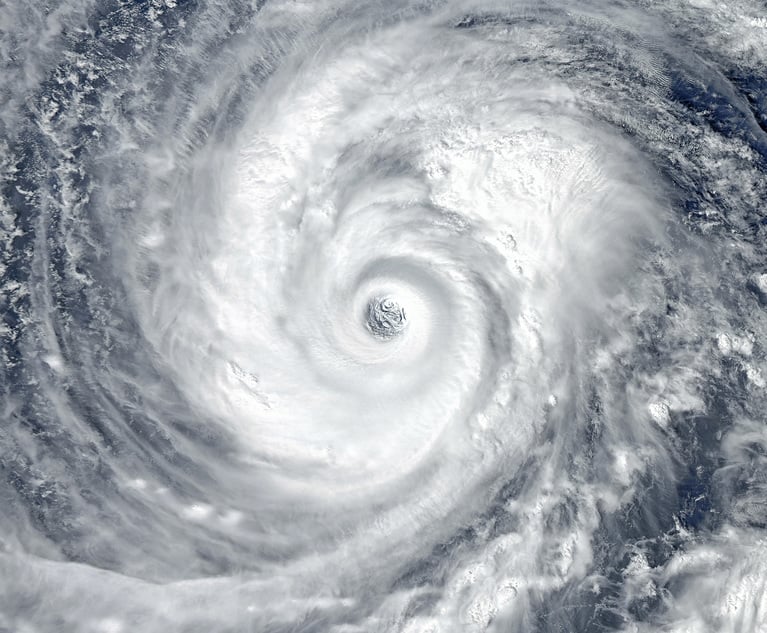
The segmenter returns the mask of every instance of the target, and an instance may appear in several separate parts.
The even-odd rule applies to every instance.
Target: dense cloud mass
[[[572,2],[243,0],[17,0],[0,4],[0,270],[2,306],[0,384],[0,629],[1,633],[487,632],[756,633],[767,629],[767,10],[753,0],[581,1]]]

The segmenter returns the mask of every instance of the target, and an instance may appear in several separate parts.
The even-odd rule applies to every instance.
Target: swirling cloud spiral
[[[0,467],[0,632],[229,632],[754,632],[767,630],[767,214],[767,17],[758,1],[576,2],[386,2],[60,0],[46,5],[24,1],[0,6],[0,95],[2,337]]]

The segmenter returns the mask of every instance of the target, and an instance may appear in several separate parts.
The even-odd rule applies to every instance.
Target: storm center
[[[383,339],[388,339],[401,333],[407,325],[407,319],[404,308],[394,299],[389,296],[373,297],[368,304],[366,325],[368,329],[375,337]]]

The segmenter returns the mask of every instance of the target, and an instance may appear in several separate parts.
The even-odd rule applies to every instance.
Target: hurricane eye
[[[407,328],[407,318],[405,310],[394,298],[386,296],[384,297],[375,297],[369,301],[367,312],[366,326],[370,333],[377,338],[387,340],[392,338],[402,333]]]

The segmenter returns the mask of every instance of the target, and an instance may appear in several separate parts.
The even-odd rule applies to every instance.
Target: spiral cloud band
[[[23,0],[0,5],[0,95],[2,338],[0,464],[0,632],[238,632],[754,632],[767,630],[767,14],[759,1],[513,2],[58,0],[44,5]]]

